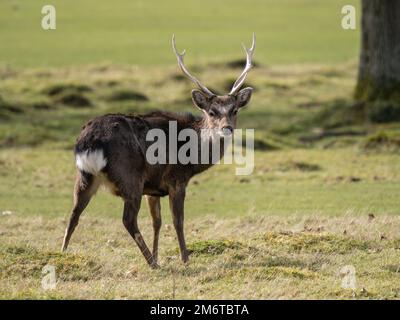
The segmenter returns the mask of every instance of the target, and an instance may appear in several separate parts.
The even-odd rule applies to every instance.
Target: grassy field
[[[164,224],[161,235],[160,258],[161,270],[150,270],[127,233],[123,229],[120,219],[90,216],[83,217],[80,226],[74,235],[70,252],[62,255],[58,251],[66,221],[60,217],[48,219],[43,216],[33,216],[28,220],[16,215],[1,217],[1,234],[4,239],[0,245],[0,298],[50,298],[155,299],[254,299],[281,298],[358,299],[400,298],[400,277],[399,273],[400,245],[398,234],[400,226],[398,218],[379,215],[374,219],[365,216],[357,217],[347,215],[331,218],[322,215],[285,217],[273,215],[250,215],[225,220],[217,216],[187,217],[186,231],[189,248],[193,251],[189,265],[185,267],[179,261],[174,229],[169,223]],[[41,287],[41,269],[46,264],[55,265],[58,282],[56,289],[44,291]],[[350,265],[356,269],[356,290],[342,288],[343,268]],[[151,220],[146,217],[141,224],[146,240],[151,236]]]
[[[54,0],[50,3],[56,7],[57,17],[57,28],[54,32],[41,30],[41,7],[47,3],[40,0],[5,0],[0,2],[0,64],[25,67],[76,65],[108,62],[141,65],[170,64],[174,62],[170,46],[171,35],[175,32],[180,47],[186,47],[189,51],[187,62],[242,58],[240,43],[250,41],[252,32],[256,32],[258,38],[257,49],[257,59],[265,64],[276,63],[323,62],[343,62],[357,55],[359,32],[342,30],[341,25],[341,7],[353,3],[358,9],[359,1],[353,0],[324,1],[308,0],[278,0],[220,1],[204,0],[200,2],[171,0],[170,1],[122,0],[115,2],[90,0],[72,1]]]
[[[398,123],[374,124],[368,120],[363,106],[352,101],[357,69],[358,31],[344,31],[340,26],[340,8],[345,4],[359,5],[359,1],[253,0],[244,2],[188,1],[119,1],[118,6],[106,1],[53,1],[57,9],[57,31],[40,30],[42,1],[4,0],[0,5],[0,299],[10,298],[197,299],[261,299],[270,298],[395,299],[400,297],[400,127]],[[194,73],[216,92],[227,92],[241,70],[243,54],[239,45],[241,41],[249,42],[253,30],[257,33],[256,67],[250,73],[246,84],[255,88],[250,106],[239,113],[239,128],[255,128],[255,169],[251,176],[234,176],[234,166],[218,165],[191,181],[187,194],[185,228],[188,245],[193,252],[188,266],[180,264],[177,242],[166,199],[162,200],[163,222],[160,243],[160,270],[150,270],[122,224],[122,201],[100,190],[83,215],[66,254],[59,251],[71,207],[75,169],[72,148],[81,127],[91,117],[110,112],[137,113],[159,109],[197,112],[190,100],[191,84],[179,74],[170,45],[170,34],[177,33],[179,48],[188,48],[187,62]],[[47,263],[56,267],[57,288],[43,291],[41,270]],[[150,244],[152,233],[148,210],[143,203],[140,215],[140,225],[146,241]],[[356,284],[354,289],[342,288],[346,265],[355,270]]]
[[[179,76],[175,67],[133,67],[109,65],[20,70],[3,68],[0,92],[2,101],[0,133],[0,200],[1,268],[0,297],[6,298],[325,298],[398,298],[400,293],[399,251],[399,193],[400,183],[399,126],[395,124],[373,125],[344,111],[351,107],[351,93],[355,76],[355,64],[351,62],[335,66],[320,65],[262,66],[254,69],[248,83],[256,88],[251,106],[239,114],[241,128],[256,128],[255,172],[249,176],[235,176],[233,166],[217,166],[192,180],[188,193],[186,221],[187,239],[193,252],[190,264],[185,268],[178,259],[177,243],[165,198],[162,203],[164,224],[161,241],[161,270],[151,272],[121,223],[122,201],[104,192],[99,192],[87,209],[74,236],[69,253],[59,254],[59,249],[71,206],[74,169],[72,146],[81,125],[92,116],[108,112],[142,112],[159,108],[178,111],[196,111],[189,101],[190,84]],[[223,91],[240,70],[221,63],[196,66],[197,73],[218,91]],[[45,291],[40,287],[41,268],[48,263],[56,266],[59,281],[56,290]],[[341,269],[347,265],[355,266],[357,282],[356,290],[343,289]],[[147,209],[144,204],[139,220],[146,240],[151,241],[151,225]]]

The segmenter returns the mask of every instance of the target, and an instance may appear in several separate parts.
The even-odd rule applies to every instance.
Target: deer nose
[[[233,128],[232,126],[224,126],[222,129],[224,135],[227,136],[231,135],[232,134],[234,129]]]

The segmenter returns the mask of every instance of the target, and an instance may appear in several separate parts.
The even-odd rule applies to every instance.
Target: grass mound
[[[58,279],[70,281],[87,280],[96,278],[101,266],[95,262],[83,256],[76,254],[64,254],[55,252],[41,251],[35,248],[28,246],[14,246],[10,247],[0,247],[0,260],[1,278],[6,278],[14,276],[23,277],[29,277],[40,278],[42,275],[42,268],[46,265],[55,265],[56,275]]]
[[[41,92],[52,98],[55,103],[60,103],[68,106],[75,107],[88,107],[92,105],[91,101],[84,95],[84,93],[93,91],[91,87],[86,85],[80,84],[69,84],[60,83],[56,84],[53,84],[46,87]],[[41,110],[50,108],[43,108],[36,108]]]
[[[302,161],[289,161],[280,165],[279,168],[280,171],[289,171],[296,170],[304,172],[309,172],[320,171],[322,168],[317,164],[310,163]]]
[[[186,82],[187,80],[187,79],[184,75],[180,74],[177,74],[175,73],[171,75],[171,79],[175,81],[182,82]]]
[[[92,104],[90,100],[86,97],[80,93],[71,92],[67,92],[61,94],[56,97],[55,102],[64,104],[65,105],[78,108],[79,107],[87,107],[92,106]]]
[[[263,139],[254,138],[254,148],[255,150],[264,151],[269,151],[276,150],[280,149],[280,146],[272,141],[266,141]]]
[[[265,88],[270,89],[277,90],[275,91],[282,92],[291,89],[291,86],[287,83],[281,80],[281,81],[272,80],[268,80],[264,82],[264,84]]]
[[[366,250],[370,248],[369,243],[366,242],[335,234],[320,234],[308,232],[300,233],[283,233],[271,232],[266,234],[264,238],[268,245],[276,247],[281,247],[291,252],[299,252],[322,253],[328,254],[335,253],[345,254],[354,250]]]
[[[222,254],[225,250],[232,249],[239,249],[244,246],[240,243],[235,241],[227,240],[208,240],[204,241],[198,241],[188,244],[187,247],[193,255],[217,255]]]
[[[124,90],[119,90],[112,93],[107,99],[109,101],[125,101],[129,100],[136,101],[148,101],[149,99],[146,95],[136,91],[126,89]]]
[[[314,119],[313,118],[314,123],[318,123],[326,129],[330,129],[351,125],[364,123],[365,119],[365,105],[361,103],[354,103],[353,101],[344,99],[334,99],[334,100],[326,102],[322,105],[323,108],[320,113],[318,113]]]
[[[32,108],[36,110],[51,110],[52,108],[52,106],[48,103],[44,101],[40,101],[36,102],[33,102],[31,105]]]
[[[0,118],[8,118],[8,115],[11,114],[16,114],[23,113],[23,111],[18,105],[10,103],[11,102],[5,101],[0,95]]]
[[[369,151],[385,151],[389,150],[395,151],[400,150],[400,136],[381,131],[381,132],[376,133],[367,137],[362,143],[361,145],[364,150]]]
[[[239,68],[243,69],[246,64],[246,59],[242,58],[244,59],[238,59],[227,62],[226,65],[229,68],[235,69]],[[254,67],[259,67],[260,65],[258,62],[254,61],[252,61],[253,68]]]
[[[236,79],[235,78],[231,78],[224,81],[222,86],[224,90],[224,91],[228,92],[232,89],[234,82],[235,84]],[[241,88],[252,87],[255,92],[257,89],[257,87],[253,84],[248,82],[244,82],[243,87]]]
[[[86,85],[80,84],[54,84],[49,86],[42,90],[42,94],[43,93],[49,96],[55,96],[64,93],[69,92],[82,93],[87,92],[91,92],[92,88]]]

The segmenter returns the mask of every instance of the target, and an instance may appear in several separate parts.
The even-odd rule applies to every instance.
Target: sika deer
[[[169,121],[176,121],[178,131],[189,127],[199,133],[203,129],[217,129],[220,136],[231,135],[236,125],[237,112],[249,102],[253,90],[249,86],[239,91],[252,65],[252,57],[255,46],[255,35],[250,49],[244,47],[247,57],[246,66],[234,84],[229,94],[220,96],[214,94],[189,73],[183,62],[184,53],[178,53],[174,36],[171,41],[180,68],[187,77],[198,86],[200,90],[192,90],[192,101],[203,113],[203,117],[196,117],[190,114],[183,115],[166,112],[154,112],[139,116],[116,114],[109,114],[92,119],[83,128],[75,146],[77,173],[74,192],[74,205],[61,249],[66,250],[72,234],[78,223],[79,217],[101,184],[106,184],[114,194],[122,198],[124,202],[123,217],[123,224],[138,246],[150,266],[157,267],[159,233],[161,226],[161,218],[160,197],[168,195],[173,218],[173,223],[176,230],[182,259],[185,264],[188,260],[188,251],[186,247],[183,227],[185,190],[191,177],[209,168],[212,164],[183,164],[179,162],[175,164],[149,164],[146,158],[146,151],[151,143],[145,139],[150,129],[162,129],[168,137]],[[148,248],[139,230],[137,221],[142,195],[146,195],[153,222],[154,236],[152,253]]]

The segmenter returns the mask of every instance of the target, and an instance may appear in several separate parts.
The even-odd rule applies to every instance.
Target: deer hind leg
[[[141,192],[137,192],[132,196],[125,199],[123,215],[123,223],[125,227],[132,237],[141,251],[147,262],[152,268],[157,268],[158,265],[152,254],[148,248],[139,230],[137,221],[139,209],[140,209],[141,197],[142,196]]]
[[[181,254],[181,258],[184,263],[187,263],[189,259],[189,253],[186,247],[185,239],[184,234],[184,209],[185,189],[181,188],[170,193],[169,199],[171,212],[173,217],[173,223],[176,230]]]
[[[98,188],[100,183],[98,179],[94,176],[90,174],[83,172],[78,171],[75,184],[74,193],[74,205],[67,228],[66,229],[64,238],[62,246],[62,251],[66,250],[73,232],[78,224],[80,215],[84,210],[88,204],[91,198],[96,192]]]
[[[146,196],[147,201],[152,218],[153,222],[153,229],[154,233],[153,242],[153,256],[156,262],[158,261],[158,248],[159,234],[162,223],[161,212],[160,199],[159,197],[151,196]]]

